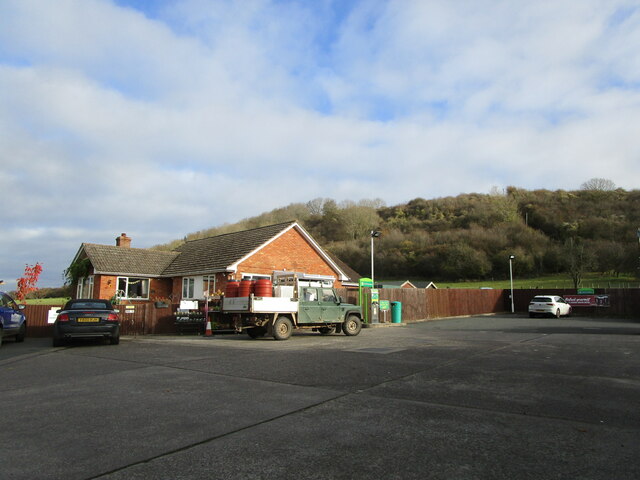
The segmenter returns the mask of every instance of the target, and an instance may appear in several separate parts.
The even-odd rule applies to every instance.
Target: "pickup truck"
[[[223,297],[220,314],[230,319],[227,323],[232,323],[237,331],[245,331],[252,339],[271,334],[276,340],[287,340],[295,329],[310,329],[325,335],[331,334],[340,329],[345,335],[354,336],[360,333],[362,326],[362,312],[360,306],[345,303],[333,287],[304,285],[301,281],[294,286],[276,288],[277,295],[258,297],[252,294],[247,297]]]

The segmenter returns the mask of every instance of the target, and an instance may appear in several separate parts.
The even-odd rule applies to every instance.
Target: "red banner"
[[[563,297],[567,303],[574,307],[609,307],[609,295],[567,295]]]

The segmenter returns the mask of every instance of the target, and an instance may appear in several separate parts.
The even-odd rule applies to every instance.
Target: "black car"
[[[114,309],[110,301],[98,299],[76,299],[66,303],[63,309],[59,311],[53,327],[53,346],[60,346],[67,340],[75,338],[101,338],[108,339],[111,345],[119,344],[120,324],[118,310]]]

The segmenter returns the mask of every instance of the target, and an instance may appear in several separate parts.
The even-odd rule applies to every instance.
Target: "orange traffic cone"
[[[209,320],[207,320],[205,334],[206,337],[212,336],[212,330],[211,321]]]

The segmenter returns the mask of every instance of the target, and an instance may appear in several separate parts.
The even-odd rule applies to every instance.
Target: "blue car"
[[[6,293],[0,292],[0,345],[2,344],[3,338],[12,336],[15,337],[16,342],[21,342],[25,340],[27,323],[26,318],[22,310],[24,309],[24,305],[17,305],[15,301],[8,295]]]

